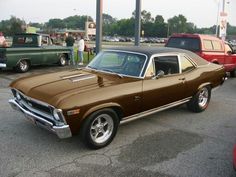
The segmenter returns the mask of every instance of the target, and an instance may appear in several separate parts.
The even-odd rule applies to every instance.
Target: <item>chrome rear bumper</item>
[[[4,63],[0,63],[0,68],[6,68],[6,64]]]
[[[39,116],[34,113],[29,111],[29,110],[24,109],[21,105],[17,103],[15,99],[11,99],[10,98],[9,103],[13,109],[18,111],[24,114],[25,118],[27,118],[29,121],[37,126],[44,128],[52,132],[58,136],[60,138],[68,138],[72,136],[71,129],[70,131],[69,125],[62,125],[58,126],[53,125],[53,123],[44,119],[44,118]]]

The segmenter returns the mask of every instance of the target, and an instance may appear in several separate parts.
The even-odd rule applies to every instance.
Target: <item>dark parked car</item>
[[[89,147],[96,148],[100,148],[109,144],[116,134],[119,123],[124,123],[179,105],[186,103],[188,108],[194,112],[201,112],[205,110],[209,103],[212,89],[216,88],[224,82],[225,76],[225,72],[223,66],[210,63],[193,53],[185,50],[168,48],[155,48],[135,47],[123,48],[121,47],[100,52],[86,68],[29,77],[23,78],[13,81],[10,85],[14,98],[8,101],[13,108],[23,113],[33,123],[52,131],[60,138],[67,138],[80,132],[83,140]]]

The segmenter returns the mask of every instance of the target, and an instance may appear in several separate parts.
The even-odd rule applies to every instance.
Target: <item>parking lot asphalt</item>
[[[236,78],[230,78],[225,82],[223,86],[213,92],[210,104],[207,110],[202,113],[193,113],[188,111],[185,105],[164,111],[127,124],[122,125],[119,127],[117,135],[110,145],[100,150],[90,150],[85,147],[77,136],[63,140],[59,139],[54,135],[47,131],[34,126],[30,123],[19,113],[10,108],[8,101],[12,96],[8,86],[10,82],[19,77],[57,71],[72,68],[68,66],[63,68],[61,67],[53,66],[51,67],[37,67],[25,74],[14,73],[13,71],[0,71],[0,176],[5,177],[111,177],[200,177],[232,177],[236,175],[232,167],[232,153],[233,147],[236,142]]]

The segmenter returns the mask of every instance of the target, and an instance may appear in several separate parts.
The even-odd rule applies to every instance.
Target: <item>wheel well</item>
[[[63,53],[60,55],[65,55],[65,56],[68,61],[69,57],[69,54],[67,53]]]
[[[199,90],[204,87],[210,87],[211,90],[212,88],[212,83],[206,83],[201,85],[198,87],[198,91]]]
[[[124,116],[123,113],[122,109],[119,107],[111,107],[111,109],[112,109],[117,113],[117,117],[118,115],[120,122],[123,117]]]
[[[91,112],[90,113],[85,115],[85,118],[84,116],[82,121],[83,123],[86,118],[87,117],[91,115],[93,113],[100,110],[105,109],[112,109],[114,112],[115,110],[115,112],[119,118],[120,121],[123,117],[123,112],[121,108],[117,106],[109,106],[111,107],[107,106],[109,107],[103,107],[99,109],[96,109]]]
[[[211,63],[218,64],[220,63],[218,61],[214,61]]]

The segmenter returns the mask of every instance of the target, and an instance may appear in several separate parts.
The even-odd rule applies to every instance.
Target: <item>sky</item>
[[[27,23],[32,22],[41,22],[39,23],[47,22],[51,18],[58,18],[62,19],[69,16],[78,15],[87,15],[92,16],[95,21],[96,17],[96,0],[27,0],[0,0],[0,21],[3,20],[10,19],[11,15],[15,16],[21,19],[24,19]],[[142,10],[150,11],[153,18],[157,15],[162,15],[166,21],[176,15],[182,14],[187,18],[188,22],[192,22],[199,27],[209,27],[215,25],[217,21],[217,15],[218,7],[223,8],[218,5],[217,1],[221,2],[224,0],[142,0]],[[132,17],[132,13],[135,9],[136,0],[103,0],[103,12],[108,14],[117,19],[128,18]],[[228,14],[228,22],[232,25],[236,26],[236,0],[225,0],[230,2],[226,4],[226,10]]]

